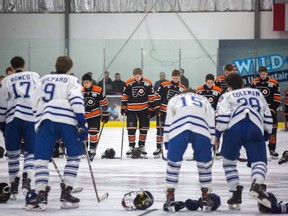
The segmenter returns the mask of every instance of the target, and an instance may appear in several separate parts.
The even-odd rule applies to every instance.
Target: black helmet
[[[112,148],[107,148],[103,154],[102,154],[101,158],[104,159],[104,158],[107,159],[111,159],[115,158],[115,154],[116,154],[115,150]]]

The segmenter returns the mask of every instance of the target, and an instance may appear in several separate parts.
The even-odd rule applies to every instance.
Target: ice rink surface
[[[23,194],[20,192],[16,201],[9,200],[7,204],[0,204],[0,216],[8,216],[12,215],[23,216],[33,215],[90,216],[100,215],[105,216],[139,215],[145,211],[128,211],[121,207],[121,200],[124,194],[131,191],[141,189],[150,191],[153,194],[155,201],[153,205],[150,209],[160,209],[148,215],[171,215],[174,213],[167,213],[162,210],[163,203],[165,202],[165,178],[166,162],[161,159],[154,159],[152,154],[156,147],[156,129],[152,128],[148,133],[146,145],[149,159],[127,159],[124,153],[128,150],[127,131],[125,130],[124,140],[123,159],[100,159],[102,154],[106,148],[114,148],[116,152],[116,156],[119,157],[121,150],[121,128],[104,128],[103,133],[97,151],[96,157],[92,163],[94,174],[96,181],[98,192],[100,196],[106,192],[109,192],[109,198],[100,203],[97,202],[90,175],[88,164],[86,159],[82,159],[77,180],[75,187],[82,186],[84,189],[81,193],[73,194],[81,200],[79,209],[69,210],[61,210],[59,201],[60,193],[59,178],[52,164],[50,164],[50,180],[49,184],[51,188],[48,199],[48,205],[45,212],[28,212],[23,209],[25,203]],[[215,160],[213,167],[213,192],[220,196],[222,204],[218,210],[211,214],[216,215],[262,215],[258,210],[256,202],[248,194],[250,187],[250,171],[245,162],[238,162],[238,166],[241,184],[244,186],[242,201],[241,211],[229,211],[226,202],[230,198],[231,194],[227,185],[222,166],[222,160]],[[176,201],[184,201],[187,199],[198,199],[201,193],[198,181],[198,174],[195,161],[183,161],[180,175],[180,179],[176,193]],[[288,173],[287,164],[278,165],[278,160],[270,160],[268,163],[268,171],[266,181],[268,192],[273,192],[279,200],[288,201]],[[288,149],[288,133],[278,129],[278,140],[277,151],[281,156],[283,151]],[[7,182],[7,160],[2,158],[0,161],[0,182]],[[184,209],[174,215],[201,215],[206,214],[199,210],[195,212],[189,211]],[[64,158],[55,160],[62,173],[65,162]],[[192,156],[191,144],[183,157],[186,159]],[[246,156],[242,148],[242,157]],[[22,167],[23,158],[21,161],[21,169]]]

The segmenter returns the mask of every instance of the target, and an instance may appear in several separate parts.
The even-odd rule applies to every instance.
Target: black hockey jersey
[[[107,111],[108,101],[105,94],[104,95],[103,90],[101,87],[92,85],[93,86],[89,89],[87,89],[83,87],[82,90],[84,98],[85,110],[85,118],[87,119],[99,116],[101,115],[101,110],[102,108],[102,111]]]
[[[196,89],[196,94],[202,95],[203,96],[207,98],[214,110],[216,110],[217,104],[220,97],[222,93],[222,89],[217,86],[213,86],[210,90],[206,84],[201,86]]]
[[[129,111],[136,111],[147,110],[148,108],[153,109],[154,107],[154,92],[152,83],[149,79],[145,78],[142,77],[140,81],[138,82],[133,78],[128,79],[125,84],[123,91],[123,93],[121,105],[121,109],[126,109]]]
[[[286,90],[285,95],[285,112],[286,118],[287,120],[288,112],[288,90]]]
[[[155,94],[154,100],[155,104],[155,108],[159,108],[162,112],[166,112],[167,108],[168,101],[173,97],[176,95],[178,95],[186,88],[183,84],[175,83],[172,81],[163,81]]]
[[[251,88],[255,88],[261,91],[265,98],[268,104],[269,108],[274,110],[275,112],[280,105],[281,103],[280,89],[278,81],[272,78],[268,77],[264,80],[259,79],[261,78],[256,78],[252,81],[251,86]]]

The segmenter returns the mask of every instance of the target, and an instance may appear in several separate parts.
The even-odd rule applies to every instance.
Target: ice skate
[[[48,203],[48,194],[50,190],[50,187],[48,186],[46,186],[45,191],[40,191],[37,196],[33,196],[33,194],[28,192],[27,196],[26,197],[26,202],[25,209],[28,211],[42,211],[46,210],[46,206]]]
[[[27,172],[24,172],[22,176],[23,176],[22,181],[22,191],[25,197],[27,193],[27,192],[31,190],[31,184],[30,186],[31,182],[31,179],[28,178],[28,176]]]
[[[271,158],[272,159],[276,159],[274,160],[278,159],[279,154],[274,150],[269,150],[269,151]]]
[[[148,158],[147,155],[146,149],[144,145],[140,145],[142,146],[139,146],[140,152],[141,150],[142,157],[143,159],[147,159]]]
[[[67,209],[78,208],[80,200],[77,198],[72,196],[71,193],[73,188],[69,186],[67,188],[64,183],[61,183],[60,186],[62,191],[60,199],[61,203],[61,209]]]
[[[153,155],[155,159],[160,158],[160,157],[162,153],[162,148],[161,147],[159,148],[157,147],[156,151],[153,152]]]
[[[232,197],[227,201],[228,207],[231,210],[240,210],[241,208],[242,198],[242,194],[243,186],[239,185],[236,187],[236,191],[229,191],[232,192]]]
[[[127,158],[131,158],[132,156],[132,152],[134,148],[133,146],[130,146],[128,151],[126,153]]]
[[[287,163],[288,161],[288,151],[284,151],[282,155],[282,156],[278,162],[278,164],[280,164]]]
[[[203,205],[202,211],[204,212],[211,211],[212,205],[213,207],[213,202],[209,194],[208,193],[208,188],[201,188],[202,194],[202,207]]]
[[[174,196],[175,189],[173,188],[169,188],[168,190],[167,188],[166,197],[166,201],[163,206],[163,210],[166,211],[173,212],[174,214],[175,210],[175,206],[171,206],[170,203],[175,201],[175,194]]]
[[[19,183],[20,179],[19,177],[15,177],[14,181],[12,182],[11,183],[11,190],[10,188],[11,192],[11,196],[10,199],[12,200],[16,200],[17,198]]]
[[[95,156],[96,156],[96,148],[90,148],[90,151],[88,153],[90,161],[93,161]]]
[[[271,208],[271,201],[269,200],[269,196],[265,191],[262,185],[260,185],[256,183],[255,184],[255,179],[254,182],[252,184],[249,194],[251,197],[255,199],[260,203],[269,208]]]

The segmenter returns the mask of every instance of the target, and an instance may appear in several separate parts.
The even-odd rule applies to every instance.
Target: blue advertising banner
[[[267,67],[269,76],[275,79],[279,82],[281,91],[281,95],[284,95],[284,91],[288,88],[288,40],[274,40],[219,40],[219,60],[218,75],[223,74],[223,66],[230,63],[235,65],[238,73],[242,76],[244,80],[245,86],[249,86],[254,77],[258,76],[258,69],[261,65]]]
[[[260,66],[265,66],[268,70],[268,76],[269,76],[277,80],[279,83],[282,99],[284,98],[284,93],[287,88],[288,90],[288,40],[275,40],[269,39],[265,40],[219,40],[218,76],[224,73],[223,69],[224,65],[228,64],[232,64],[236,67],[237,71],[243,78],[245,86],[249,86],[254,78],[258,76],[258,70]],[[281,106],[278,111],[282,111],[283,107]],[[282,121],[283,115],[279,116],[278,116]]]

